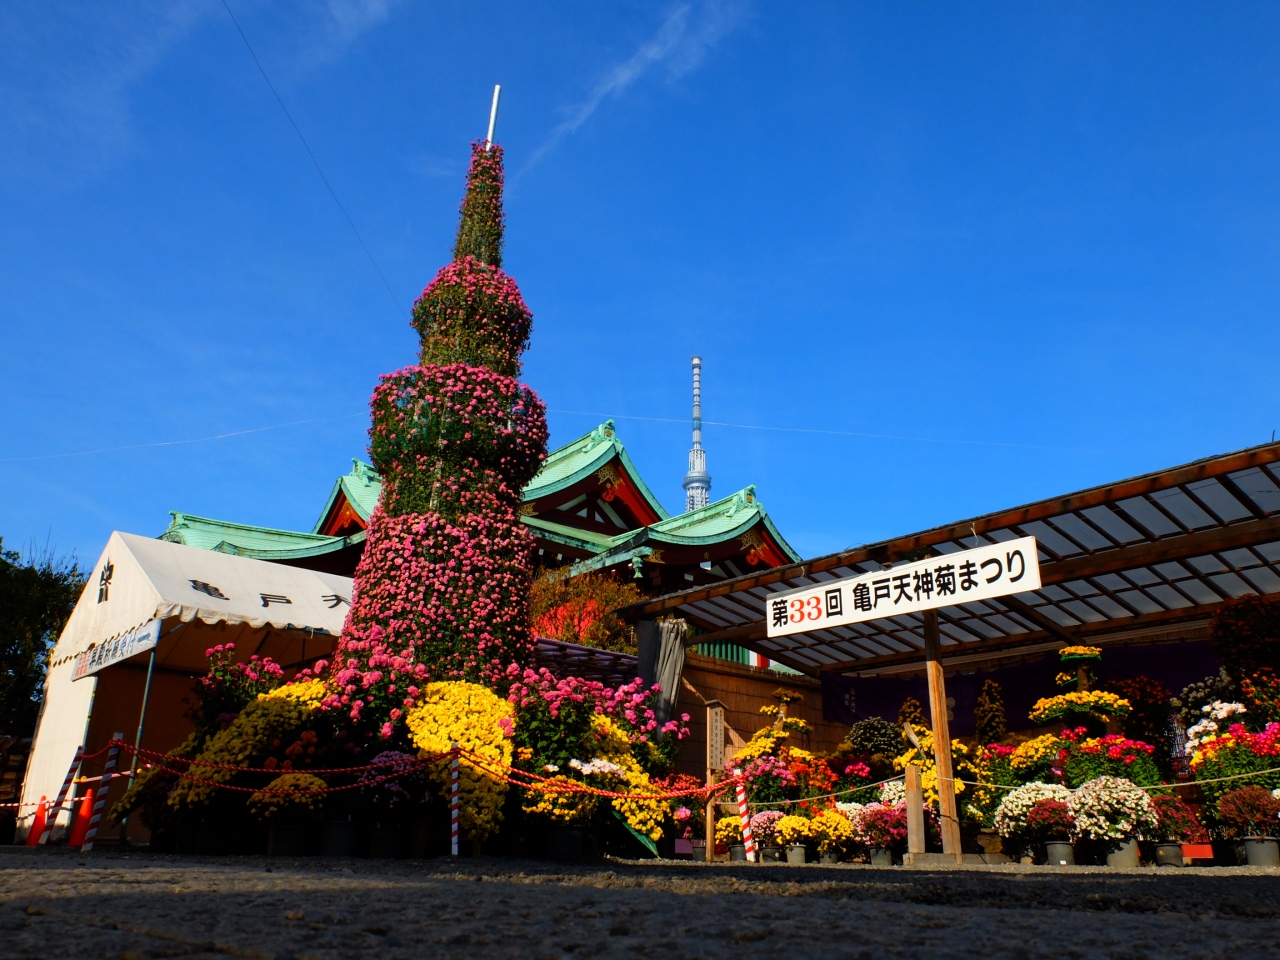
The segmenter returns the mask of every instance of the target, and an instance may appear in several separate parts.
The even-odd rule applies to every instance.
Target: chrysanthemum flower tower
[[[531,645],[527,609],[533,539],[519,519],[519,495],[546,455],[545,405],[516,379],[533,320],[513,279],[501,270],[504,218],[502,207],[503,157],[500,146],[474,143],[452,262],[440,270],[415,304],[411,321],[421,337],[420,364],[383,376],[373,396],[370,454],[383,480],[381,500],[370,521],[367,544],[356,574],[351,608],[332,667],[329,705],[349,711],[352,719],[379,725],[387,737],[424,682],[442,679],[487,680],[509,664],[526,660]]]

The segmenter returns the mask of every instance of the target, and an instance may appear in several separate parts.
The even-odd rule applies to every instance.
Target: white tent
[[[350,604],[352,581],[346,577],[204,550],[116,531],[111,537],[51,655],[43,706],[22,791],[24,805],[56,796],[79,744],[95,752],[118,730],[132,743],[139,720],[146,676],[152,675],[143,747],[168,751],[189,736],[191,726],[181,715],[194,678],[208,672],[207,649],[217,644],[236,643],[236,660],[248,660],[251,655],[268,656],[285,667],[300,666],[332,653]],[[130,656],[130,647],[114,642],[158,620],[159,641],[152,655],[148,648]],[[20,839],[31,822],[33,808],[24,806],[19,824]],[[86,774],[101,772],[101,758],[84,769]],[[116,800],[123,791],[118,785],[111,790]]]

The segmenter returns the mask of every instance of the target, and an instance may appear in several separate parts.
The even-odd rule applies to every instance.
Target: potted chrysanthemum
[[[1036,845],[1043,841],[1063,842],[1062,831],[1058,823],[1063,812],[1056,807],[1046,809],[1037,816],[1043,818],[1034,827],[1029,820],[1032,810],[1045,800],[1065,805],[1071,796],[1071,791],[1063,785],[1036,781],[1009,791],[998,804],[993,817],[993,823],[997,831],[1006,842],[1010,851],[1027,863],[1035,862]],[[1074,862],[1074,853],[1069,856],[1059,847],[1055,847],[1047,861],[1058,865],[1064,859]],[[1071,816],[1068,808],[1065,816]]]
[[[1084,783],[1072,795],[1067,805],[1076,825],[1077,836],[1104,844],[1107,865],[1114,867],[1137,867],[1140,863],[1139,841],[1148,835],[1154,836],[1158,830],[1158,817],[1150,796],[1129,780],[1110,776],[1102,776]]]
[[[1243,840],[1247,862],[1251,866],[1280,866],[1280,847],[1273,832],[1276,828],[1277,816],[1280,812],[1280,800],[1262,786],[1251,785],[1229,791],[1220,797],[1217,804],[1218,818]]]
[[[858,841],[868,848],[869,859],[872,866],[893,866],[896,854],[900,854],[908,836],[906,803],[885,804],[877,802],[865,805],[857,814],[854,833]]]
[[[785,849],[787,864],[804,864],[807,859],[807,844],[815,840],[813,822],[808,818],[795,815],[786,815],[777,821],[775,832],[777,840]]]
[[[776,834],[778,822],[785,816],[782,812],[774,810],[766,810],[755,814],[750,820],[753,836],[759,845],[761,852],[761,859],[765,862],[780,862],[783,857],[783,850],[778,841]]]
[[[1058,866],[1075,865],[1074,850],[1071,838],[1075,825],[1067,801],[1046,797],[1036,802],[1027,813],[1026,820],[1028,835],[1040,838],[1044,846],[1046,864]]]
[[[1183,866],[1182,844],[1193,841],[1202,831],[1194,812],[1185,802],[1171,794],[1162,794],[1151,797],[1157,816],[1157,827],[1155,833],[1155,862],[1157,866]]]

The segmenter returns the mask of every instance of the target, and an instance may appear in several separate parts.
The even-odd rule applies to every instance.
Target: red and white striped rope
[[[451,855],[457,857],[459,852],[460,809],[459,804],[459,746],[456,741],[451,744],[450,779],[451,846]]]
[[[739,811],[742,835],[748,861],[755,862],[757,858],[757,849],[750,821],[750,813],[745,785],[741,769],[737,768],[734,772],[736,795]]]
[[[81,850],[86,853],[92,850],[95,837],[106,806],[106,801],[112,777],[117,766],[120,752],[120,748],[123,743],[123,732],[118,732],[113,735],[111,748],[109,749],[101,787],[96,798],[87,832]]]
[[[59,812],[68,795],[83,755],[83,745],[76,747],[75,755],[55,801],[51,808],[47,811],[45,826],[38,841],[40,845],[47,844],[49,838],[56,823]]]

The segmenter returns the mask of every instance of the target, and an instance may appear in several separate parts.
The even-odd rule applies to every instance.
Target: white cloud
[[[213,11],[211,0],[181,0],[161,5],[142,2],[77,5],[34,2],[23,6],[5,4],[0,15],[0,168],[6,178],[75,182],[91,176],[131,147],[134,138],[129,94],[197,23]]]
[[[564,137],[577,131],[607,99],[619,97],[644,76],[659,69],[671,81],[699,67],[715,43],[734,28],[744,17],[746,4],[740,0],[711,0],[701,4],[684,3],[671,11],[650,39],[640,45],[630,57],[605,71],[581,102],[568,108],[566,119],[558,124],[541,146],[534,151],[524,169],[530,167]]]

